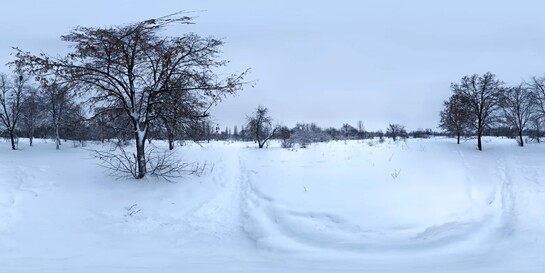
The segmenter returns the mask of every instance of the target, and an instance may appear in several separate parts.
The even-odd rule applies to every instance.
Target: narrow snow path
[[[241,211],[240,207],[242,194],[239,151],[239,147],[228,147],[228,151],[221,153],[222,157],[211,167],[212,175],[211,179],[212,183],[217,189],[217,194],[193,212],[188,222],[193,223],[195,228],[202,229],[204,233],[213,234],[215,237],[220,238],[240,232],[241,228]]]

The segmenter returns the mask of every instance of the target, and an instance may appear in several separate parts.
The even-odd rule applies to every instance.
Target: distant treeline
[[[543,136],[542,130],[545,113],[545,78],[533,77],[529,83],[523,83],[514,87],[507,86],[489,72],[481,76],[475,75],[463,77],[460,83],[451,84],[453,94],[444,104],[444,108],[440,114],[441,120],[439,127],[443,131],[437,131],[430,128],[407,131],[403,125],[393,123],[383,130],[373,131],[365,130],[364,121],[359,121],[354,126],[346,122],[339,127],[321,127],[315,122],[302,122],[290,127],[269,124],[260,128],[262,134],[271,135],[271,139],[279,139],[287,146],[297,143],[304,146],[310,143],[338,140],[351,140],[381,138],[426,138],[437,136],[477,137],[478,147],[482,148],[480,140],[481,136],[499,136],[517,138],[519,145],[524,146],[523,134],[538,143]],[[34,138],[55,138],[59,146],[61,139],[79,141],[126,141],[134,139],[134,127],[130,120],[130,116],[123,115],[123,109],[112,107],[102,109],[96,108],[92,113],[85,108],[86,103],[66,86],[51,84],[33,84],[28,76],[18,75],[0,75],[0,136],[10,138],[14,150],[19,137],[28,138],[31,146]],[[148,128],[147,141],[168,140],[171,147],[178,141],[204,141],[217,140],[250,141],[256,140],[256,130],[248,120],[239,126],[223,127],[211,121],[208,116],[188,121],[185,115],[173,116],[169,118],[160,118]]]

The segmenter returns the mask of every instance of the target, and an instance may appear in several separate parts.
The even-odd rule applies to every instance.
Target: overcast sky
[[[250,114],[259,103],[265,105],[277,121],[289,126],[299,121],[310,122],[314,121],[323,126],[339,127],[345,122],[356,126],[358,120],[362,120],[368,130],[384,129],[388,123],[402,123],[410,129],[425,128],[436,128],[442,103],[450,94],[449,85],[465,75],[490,71],[509,84],[516,84],[532,75],[543,75],[545,71],[545,5],[540,1],[344,1],[271,1],[173,0],[169,1],[109,0],[80,1],[66,0],[21,0],[2,2],[0,21],[0,64],[11,61],[12,45],[33,52],[61,53],[66,51],[66,45],[58,37],[76,26],[109,26],[159,17],[181,10],[198,11],[195,25],[173,27],[168,32],[175,35],[191,31],[202,35],[222,38],[226,41],[223,57],[231,62],[228,71],[239,72],[251,67],[250,79],[256,81],[255,87],[246,89],[213,109],[214,120],[222,127],[244,124],[246,114]],[[2,66],[0,72],[9,72],[8,67]]]

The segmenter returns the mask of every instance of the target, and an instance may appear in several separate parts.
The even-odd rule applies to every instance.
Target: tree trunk
[[[32,127],[29,133],[29,144],[32,148],[33,145],[34,131],[34,130]]]
[[[169,138],[168,142],[169,140],[169,150],[173,150],[174,148],[174,140],[171,138]]]
[[[539,136],[541,133],[539,131],[539,120],[537,120],[535,121],[536,125],[535,123],[536,127],[536,135],[537,143],[539,143],[540,142],[539,137]]]
[[[173,150],[174,148],[174,134],[173,130],[172,130],[167,127],[167,134],[168,138],[169,150]]]
[[[481,141],[482,133],[480,132],[479,131],[477,136],[478,140],[478,144],[477,142],[478,148],[479,149],[477,150],[482,151],[482,139]]]
[[[145,148],[145,141],[144,136],[141,136],[139,130],[136,130],[135,136],[136,144],[136,162],[137,170],[136,177],[134,178],[140,179],[146,176],[146,169]]]
[[[522,147],[524,146],[523,138],[523,134],[522,130],[519,130],[519,139],[520,143],[519,141],[519,146]]]
[[[56,150],[60,150],[60,145],[61,145],[59,133],[59,128],[58,124],[55,124],[55,130],[56,146]]]
[[[12,150],[16,150],[15,138],[14,134],[14,130],[8,130],[10,137],[11,142]]]
[[[260,128],[259,123],[257,126],[256,124],[256,129],[255,133],[256,139],[258,143],[258,147],[259,149],[263,148],[263,143],[261,142],[260,135]]]
[[[461,135],[459,131],[457,134],[457,144],[460,144],[460,137]]]

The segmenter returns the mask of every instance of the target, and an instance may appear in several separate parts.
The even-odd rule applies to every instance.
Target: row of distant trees
[[[26,137],[32,147],[34,138],[53,138],[59,150],[62,140],[85,141],[121,141],[125,142],[133,138],[129,119],[123,118],[122,113],[105,109],[90,117],[85,109],[85,102],[78,102],[78,97],[65,86],[57,84],[38,84],[21,75],[0,75],[0,97],[2,126],[0,130],[3,136],[9,138],[13,149],[17,149],[18,137]],[[245,141],[257,141],[262,148],[269,139],[280,139],[287,147],[297,143],[305,146],[311,143],[338,140],[379,138],[390,137],[395,140],[408,137],[425,138],[441,134],[430,129],[423,129],[407,132],[404,126],[399,124],[390,124],[385,131],[366,131],[363,121],[358,121],[356,127],[344,122],[339,128],[331,127],[323,128],[313,122],[309,123],[301,122],[290,128],[286,126],[274,125],[267,108],[259,105],[253,116],[249,117],[247,123],[239,126],[221,128],[206,117],[176,122],[175,124],[168,124],[169,119],[164,117],[149,129],[147,139],[148,143],[155,139],[168,140],[169,149],[174,149],[176,142],[222,140]]]
[[[54,83],[38,85],[31,83],[30,78],[26,75],[21,73],[13,75],[0,74],[0,118],[1,124],[5,129],[4,133],[10,140],[12,149],[17,149],[18,137],[22,135],[28,137],[31,147],[33,143],[34,136],[45,137],[53,137],[56,141],[57,149],[59,149],[61,135],[71,139],[81,139],[90,135],[83,124],[81,105],[76,103],[74,97],[74,93],[67,88]]]
[[[303,148],[312,143],[325,142],[332,140],[357,140],[378,138],[382,140],[386,137],[392,138],[395,141],[399,139],[405,139],[409,137],[420,138],[428,138],[432,136],[442,135],[438,132],[435,132],[431,129],[419,129],[414,131],[408,132],[402,124],[389,124],[385,132],[381,130],[377,131],[366,131],[363,121],[358,121],[357,128],[345,122],[340,128],[330,127],[323,129],[315,123],[298,123],[292,128],[285,126],[273,124],[273,119],[269,114],[269,110],[260,104],[253,114],[247,117],[247,122],[246,126],[241,126],[242,129],[239,134],[236,126],[234,129],[235,134],[229,135],[230,130],[226,129],[222,139],[229,139],[249,141],[252,140],[257,142],[259,148],[263,148],[269,139],[281,139],[282,147],[289,148],[296,144]]]
[[[101,109],[94,115],[90,117],[85,109],[85,102],[78,98],[68,85],[62,85],[56,82],[36,82],[21,73],[12,75],[0,74],[0,117],[3,127],[2,134],[10,139],[12,148],[17,149],[17,137],[22,136],[28,138],[31,147],[34,137],[54,138],[58,149],[61,144],[61,138],[79,141],[91,140],[104,141],[118,140],[126,141],[132,139],[133,129],[129,120],[119,110]],[[488,73],[482,76],[476,75],[463,77],[461,83],[451,84],[453,94],[444,104],[445,108],[441,112],[441,121],[440,126],[447,134],[456,136],[459,142],[462,136],[477,135],[478,147],[482,148],[480,137],[486,135],[517,136],[519,145],[524,146],[523,132],[539,141],[545,110],[545,78],[532,77],[530,82],[513,87],[506,86],[495,78],[494,74]],[[332,127],[323,128],[315,123],[298,123],[292,127],[273,125],[273,120],[269,115],[269,110],[263,106],[259,106],[244,125],[221,129],[205,116],[190,115],[184,119],[181,115],[177,118],[167,114],[168,107],[163,109],[164,113],[149,129],[146,140],[161,139],[168,140],[169,148],[173,149],[176,141],[197,140],[218,140],[257,141],[262,148],[269,139],[280,139],[287,147],[297,143],[304,146],[314,142],[322,142],[333,140],[378,138],[389,137],[393,139],[412,137],[423,138],[444,134],[428,129],[420,129],[408,132],[402,124],[390,124],[385,131],[366,131],[363,121],[358,121],[355,127],[347,122],[338,128]]]
[[[58,149],[62,143],[60,139],[78,141],[125,142],[133,139],[131,124],[120,112],[103,110],[98,114],[89,117],[85,110],[85,102],[78,102],[78,97],[66,87],[55,84],[38,84],[21,75],[0,75],[0,101],[2,109],[1,117],[3,125],[2,135],[12,140],[12,148],[16,149],[18,136],[27,138],[31,147],[35,137],[44,138],[54,138]],[[301,122],[292,127],[274,124],[267,108],[259,106],[252,115],[248,117],[247,122],[239,126],[221,128],[207,117],[187,119],[168,124],[169,119],[164,117],[150,127],[146,141],[159,140],[168,140],[169,149],[174,149],[176,143],[191,141],[228,140],[237,141],[256,141],[259,147],[264,147],[268,139],[279,139],[285,147],[292,147],[295,143],[305,148],[309,143],[324,142],[335,140],[356,140],[378,138],[392,138],[393,140],[409,138],[428,138],[432,136],[446,135],[445,133],[435,131],[429,128],[407,131],[403,125],[394,123],[388,125],[385,130],[371,131],[366,130],[363,121],[359,120],[355,126],[345,123],[338,127],[321,127],[315,122]],[[511,127],[488,127],[483,134],[501,136],[512,136],[515,132]],[[462,115],[451,101],[446,101],[451,114]],[[451,135],[453,131],[461,136],[469,135],[463,124],[458,127],[465,130],[447,131]],[[462,119],[451,119],[454,121]],[[451,123],[457,125],[461,123]]]
[[[482,75],[475,74],[470,76],[464,76],[459,83],[451,83],[452,96],[444,102],[444,108],[440,113],[440,123],[439,127],[449,134],[457,137],[459,144],[461,136],[472,135],[477,137],[477,149],[482,151],[482,137],[487,130],[500,130],[516,136],[519,147],[524,145],[523,135],[526,134],[539,140],[545,119],[545,77],[531,77],[530,80],[514,86],[509,86],[497,79],[495,75],[489,72]]]

